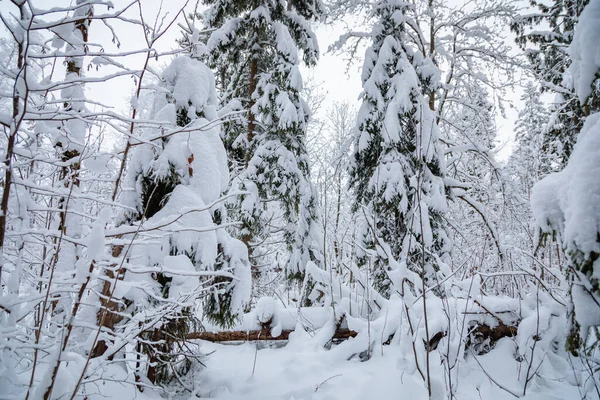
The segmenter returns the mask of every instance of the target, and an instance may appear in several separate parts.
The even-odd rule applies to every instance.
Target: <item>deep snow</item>
[[[428,395],[422,380],[412,369],[398,346],[386,346],[374,350],[372,358],[362,363],[357,356],[347,360],[353,339],[329,350],[324,349],[319,343],[308,336],[300,337],[296,335],[285,347],[257,349],[256,343],[228,345],[203,342],[201,347],[203,352],[211,353],[205,363],[207,368],[196,375],[195,383],[201,397],[235,400],[293,400],[323,399],[330,400],[368,400],[428,399]],[[523,375],[513,357],[513,340],[503,338],[493,352],[476,358],[493,379],[510,390],[522,394],[522,387],[518,382],[519,375]],[[515,397],[495,385],[483,372],[473,357],[469,356],[460,369],[456,399],[510,399]],[[533,382],[524,399],[564,400],[582,398],[579,389],[568,380],[559,378]],[[562,359],[550,357],[549,361],[555,368],[565,368],[564,379],[569,375],[570,366]],[[443,385],[442,366],[432,364],[432,373],[438,383]]]

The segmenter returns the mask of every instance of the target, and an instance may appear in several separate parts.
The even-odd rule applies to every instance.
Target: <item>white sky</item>
[[[326,99],[320,110],[312,110],[320,116],[334,101],[344,101],[359,105],[358,98],[361,91],[360,75],[359,71],[362,66],[362,59],[358,60],[348,69],[342,56],[326,53],[327,49],[346,29],[346,25],[338,24],[334,26],[316,26],[321,55],[318,65],[310,70],[302,68],[305,80],[309,75],[326,95]],[[93,43],[101,43],[107,53],[140,49],[146,47],[141,28],[117,21],[112,24],[121,42],[120,48],[110,42],[110,30],[99,21],[94,21],[90,28],[90,48],[94,50]],[[88,98],[95,99],[126,114],[129,107],[128,100],[136,86],[131,75],[96,84],[87,84],[86,91]],[[496,121],[499,132],[500,150],[497,157],[501,160],[506,159],[512,150],[513,127],[518,111],[506,108],[507,120],[499,116]],[[176,39],[180,36],[180,29],[175,25],[156,44],[157,50],[162,51],[177,49]],[[160,5],[160,0],[142,0],[143,16],[147,23],[153,24]],[[185,0],[164,0],[162,15],[166,15],[166,21],[170,20],[185,2]],[[67,6],[75,0],[32,0],[33,4],[45,8],[52,6]],[[128,56],[123,63],[131,69],[141,69],[144,61],[144,55]],[[110,67],[102,67],[100,71],[90,70],[86,71],[86,76],[102,76],[115,70]],[[16,9],[5,0],[0,0],[0,13],[14,12]],[[55,80],[64,76],[64,65],[55,69]],[[129,4],[129,0],[113,0],[117,9]],[[154,67],[162,67],[168,62],[166,57],[152,63]],[[137,5],[126,15],[132,18],[139,18]],[[509,96],[519,107],[520,91]],[[97,15],[106,12],[105,7],[96,6],[95,11]],[[194,2],[190,1],[189,10],[193,9]],[[363,50],[356,54],[362,58]],[[3,37],[7,33],[2,31]]]

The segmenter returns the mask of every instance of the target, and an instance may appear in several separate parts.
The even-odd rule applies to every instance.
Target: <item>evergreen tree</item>
[[[508,246],[521,250],[511,253],[511,261],[517,265],[531,265],[531,270],[538,271],[541,280],[548,279],[547,283],[555,284],[552,274],[546,272],[562,268],[561,263],[563,259],[559,246],[555,245],[548,246],[542,251],[537,252],[538,258],[530,255],[536,247],[534,223],[530,203],[532,189],[535,184],[550,173],[548,156],[543,147],[543,142],[550,119],[550,113],[540,98],[541,94],[534,82],[528,82],[521,99],[524,105],[515,124],[515,137],[516,145],[504,169],[506,173],[506,185],[504,195],[507,206],[504,214],[509,218],[502,218],[502,233]]]
[[[542,144],[545,153],[544,168],[553,171],[559,171],[565,166],[576,142],[577,136],[582,127],[586,117],[591,113],[600,110],[600,91],[595,90],[584,104],[580,104],[573,88],[563,82],[563,77],[572,61],[566,49],[573,40],[574,30],[580,15],[589,0],[554,0],[549,3],[532,0],[531,4],[535,10],[515,19],[510,27],[517,35],[517,43],[525,51],[536,79],[540,82],[542,91],[557,94],[553,106],[553,119],[544,136]]]
[[[308,156],[305,142],[309,111],[301,97],[302,79],[299,69],[300,53],[306,65],[314,65],[318,55],[316,38],[309,26],[309,21],[318,17],[321,8],[317,1],[249,1],[212,0],[206,2],[210,7],[204,16],[204,23],[215,30],[207,41],[211,66],[216,69],[222,92],[222,104],[226,110],[245,110],[244,117],[226,123],[223,137],[235,175],[232,185],[232,191],[246,191],[231,208],[236,218],[242,221],[242,226],[237,235],[248,247],[255,275],[260,275],[259,265],[268,264],[264,256],[274,238],[281,234],[289,255],[282,264],[289,279],[303,281],[306,264],[310,261],[320,263],[322,258],[318,236],[318,214],[315,193],[310,181]]]
[[[195,315],[194,308],[195,301],[200,298],[204,299],[204,314],[210,321],[229,328],[243,310],[250,291],[249,265],[244,245],[218,226],[226,221],[226,211],[217,203],[221,194],[228,190],[229,176],[225,150],[216,127],[206,127],[209,121],[216,119],[216,94],[212,72],[203,64],[187,56],[180,56],[174,60],[164,72],[153,106],[152,119],[167,122],[158,129],[148,129],[142,137],[143,142],[132,153],[123,199],[134,211],[126,212],[122,221],[135,225],[144,222],[145,226],[159,226],[162,233],[156,241],[133,241],[132,264],[158,268],[149,281],[155,292],[143,302],[135,302],[130,305],[134,314],[149,308],[164,314],[161,326],[147,333],[143,351],[149,356],[147,376],[154,383],[167,383],[173,376],[173,370],[182,375],[191,367],[191,361],[187,356],[182,360],[179,354],[188,354],[180,346],[189,331],[199,327],[200,322]],[[128,274],[125,281],[138,279]]]
[[[405,262],[410,271],[417,272],[427,285],[434,285],[445,272],[444,264],[449,247],[442,216],[447,206],[443,179],[444,168],[434,111],[429,108],[427,94],[436,87],[436,68],[428,58],[424,58],[407,45],[406,12],[408,5],[382,1],[377,4],[375,12],[378,20],[372,33],[373,42],[367,51],[362,75],[363,81],[362,105],[359,112],[353,163],[350,170],[350,185],[355,191],[354,209],[358,211],[365,207],[371,230],[364,235],[366,239],[365,248],[378,250],[372,267],[374,284],[384,295],[391,295],[389,258]],[[361,262],[366,265],[367,256]]]
[[[465,194],[473,195],[473,200],[495,199],[489,185],[497,175],[496,167],[491,150],[494,145],[493,110],[484,91],[478,94],[483,89],[492,91],[491,95],[500,100],[512,81],[513,61],[508,56],[509,49],[499,38],[507,20],[513,16],[514,10],[509,1],[477,0],[459,6],[444,1],[430,0],[414,2],[404,8],[405,19],[410,18],[407,30],[402,39],[408,54],[416,60],[415,67],[420,75],[431,74],[430,82],[421,87],[421,92],[427,98],[429,109],[434,111],[434,120],[440,131],[440,136],[447,148],[444,153],[449,160],[447,164],[449,171],[442,171],[441,175],[452,179],[445,179],[446,198],[466,200]],[[479,215],[481,219],[486,220],[485,204],[470,203],[465,205],[469,213]],[[340,40],[341,45],[367,36],[350,32]],[[372,5],[361,1],[350,1],[351,6],[358,8],[365,7],[370,10]],[[378,22],[378,2],[369,15]],[[467,160],[474,161],[485,168],[479,170]],[[489,220],[485,224],[490,232],[495,230]],[[430,60],[431,65],[419,65],[420,60]],[[493,75],[483,71],[496,71]],[[500,247],[497,239],[495,247]]]
[[[515,131],[516,147],[508,163],[508,170],[516,179],[522,195],[525,198],[529,198],[531,189],[535,183],[550,172],[548,168],[548,161],[544,161],[548,155],[542,149],[544,137],[549,119],[549,113],[541,100],[539,91],[534,84],[529,82],[520,100],[524,103],[524,107],[519,113],[518,119],[515,126]]]
[[[569,313],[570,331],[565,347],[577,356],[582,350],[586,355],[592,355],[600,342],[598,327],[600,327],[600,281],[598,273],[600,254],[600,206],[598,200],[600,189],[598,154],[600,153],[600,111],[590,106],[591,114],[587,117],[577,140],[572,156],[562,171],[549,175],[535,185],[532,192],[531,201],[536,224],[540,231],[541,244],[545,239],[557,237],[561,244],[567,259],[567,281],[569,285]],[[598,37],[600,33],[600,0],[591,0],[582,11],[568,50],[570,64],[565,75],[565,81],[584,107],[595,101],[593,97],[598,95],[598,77],[600,73],[600,60],[592,55],[598,54]],[[593,331],[595,337],[589,337]]]

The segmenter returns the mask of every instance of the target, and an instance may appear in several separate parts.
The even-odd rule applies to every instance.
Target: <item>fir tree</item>
[[[598,78],[600,74],[600,59],[589,54],[598,54],[598,36],[600,32],[600,0],[590,0],[581,13],[568,50],[570,64],[565,74],[565,81],[583,107],[589,106],[591,114],[586,118],[571,157],[563,170],[547,176],[535,185],[532,192],[531,201],[536,224],[540,232],[540,244],[550,237],[559,239],[567,260],[566,276],[569,287],[568,317],[570,330],[565,347],[574,355],[584,354],[591,355],[598,347],[600,340],[598,328],[600,324],[600,281],[598,273],[600,254],[600,210],[598,199],[600,192],[598,155],[600,151],[600,113],[593,105],[598,94]],[[596,336],[590,339],[590,332]]]
[[[541,100],[539,91],[533,83],[528,83],[522,96],[521,99],[524,104],[524,108],[519,112],[519,116],[515,127],[515,137],[517,145],[508,164],[509,173],[514,174],[522,194],[524,198],[529,198],[531,189],[535,183],[549,173],[549,163],[545,158],[549,156],[542,150],[544,136],[549,119],[549,113]]]
[[[227,190],[229,179],[226,156],[217,128],[206,128],[208,121],[216,119],[216,94],[212,72],[202,63],[186,56],[180,56],[173,61],[165,71],[153,105],[152,119],[168,122],[159,129],[148,129],[143,136],[144,142],[133,151],[126,182],[129,187],[124,191],[123,200],[135,210],[125,213],[123,222],[138,224],[144,220],[146,225],[160,224],[166,231],[158,242],[134,242],[132,256],[134,264],[158,267],[161,271],[152,273],[152,285],[156,293],[144,302],[130,305],[137,313],[148,307],[164,313],[162,326],[145,334],[144,350],[149,358],[147,376],[153,383],[166,383],[172,378],[174,369],[183,374],[191,367],[191,361],[187,356],[182,360],[176,353],[187,354],[179,347],[189,331],[197,330],[201,324],[194,312],[195,301],[201,297],[205,303],[204,314],[210,321],[225,327],[233,325],[245,305],[250,289],[249,267],[245,247],[217,225],[226,222],[226,213],[223,207],[216,204],[221,194]],[[195,271],[215,272],[200,280]],[[136,279],[128,275],[125,280]]]
[[[405,29],[407,5],[383,1],[377,4],[376,13],[378,20],[373,32],[373,43],[367,51],[363,72],[363,101],[358,118],[358,130],[355,142],[354,159],[350,172],[350,185],[355,191],[354,210],[359,211],[364,205],[370,226],[365,247],[378,250],[373,267],[374,284],[385,296],[391,293],[391,285],[388,259],[392,258],[406,263],[407,267],[420,275],[427,285],[434,285],[444,270],[443,261],[448,250],[448,241],[441,217],[447,206],[443,179],[444,169],[434,112],[429,107],[427,94],[435,87],[435,67],[430,59],[422,57],[407,45]],[[365,256],[362,263],[368,262]]]
[[[535,77],[541,84],[541,91],[555,93],[556,97],[553,106],[554,117],[544,136],[542,144],[546,156],[544,168],[554,171],[559,171],[565,166],[576,142],[577,136],[582,127],[586,117],[592,112],[600,111],[600,93],[597,89],[587,100],[585,104],[580,103],[573,89],[563,83],[563,77],[571,63],[571,59],[566,51],[573,39],[574,29],[581,13],[589,0],[554,0],[549,4],[533,0],[531,4],[536,10],[518,18],[511,24],[511,28],[517,35],[517,43],[525,51]]]
[[[237,235],[248,247],[255,274],[259,275],[259,264],[265,264],[267,259],[263,257],[269,246],[269,240],[281,233],[289,255],[283,263],[287,278],[303,282],[306,264],[310,261],[319,263],[321,259],[317,226],[318,214],[314,189],[310,183],[309,162],[305,141],[309,110],[301,97],[302,79],[299,69],[301,52],[305,65],[314,65],[319,54],[316,39],[309,26],[309,21],[318,17],[320,10],[319,2],[309,1],[257,1],[249,2],[216,0],[206,2],[211,6],[204,17],[204,23],[215,30],[207,41],[211,65],[216,69],[222,92],[222,104],[226,109],[246,111],[244,118],[226,123],[224,131],[224,140],[235,175],[231,190],[247,191],[231,208],[237,219],[242,220],[242,226]]]

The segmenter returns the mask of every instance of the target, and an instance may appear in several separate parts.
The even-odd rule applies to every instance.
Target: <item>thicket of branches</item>
[[[125,382],[134,391],[157,390],[164,396],[201,393],[193,377],[204,357],[193,337],[209,328],[236,329],[243,315],[270,296],[286,307],[321,307],[329,312],[334,332],[343,326],[358,332],[350,354],[366,359],[385,345],[400,346],[431,396],[454,398],[460,385],[459,364],[491,351],[502,339],[510,338],[515,363],[524,369],[516,387],[498,386],[515,397],[525,396],[533,383],[555,378],[539,372],[551,354],[568,363],[584,397],[600,395],[598,375],[600,214],[598,199],[599,66],[588,58],[600,20],[600,1],[554,1],[550,6],[535,2],[522,11],[506,0],[474,0],[455,6],[439,1],[337,0],[325,4],[310,0],[270,1],[215,0],[150,10],[142,1],[77,0],[68,6],[42,6],[30,0],[13,0],[0,14],[6,34],[0,41],[0,124],[3,128],[0,217],[0,395],[13,398],[74,399],[98,392],[102,380]],[[335,23],[348,16],[359,17],[363,31],[347,31],[331,49],[363,63],[361,104],[328,103],[325,95],[302,79],[300,65],[315,66],[320,52],[312,25],[318,21]],[[517,92],[522,92],[513,154],[500,163],[497,118]],[[129,83],[133,82],[128,110],[122,111],[97,89],[108,82]],[[126,30],[143,39],[136,48],[121,49]],[[508,26],[517,35],[517,51],[504,36]],[[276,321],[260,320],[266,330]]]

